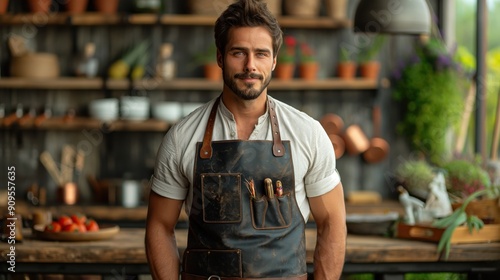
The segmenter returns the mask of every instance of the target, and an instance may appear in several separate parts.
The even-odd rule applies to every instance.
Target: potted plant
[[[96,10],[101,13],[108,14],[113,14],[117,12],[119,4],[119,0],[94,0],[94,5]]]
[[[50,7],[52,3],[52,0],[29,0],[28,3],[29,9],[30,9],[32,13],[49,13],[50,11]]]
[[[300,54],[299,59],[300,57],[299,66],[299,75],[302,79],[307,80],[316,80],[318,75],[319,65],[316,59],[314,50],[305,42],[301,42],[299,47]]]
[[[356,69],[357,65],[355,61],[350,57],[350,53],[346,47],[342,47],[341,46],[340,51],[339,61],[337,65],[337,76],[342,79],[349,80],[354,79],[356,75]]]
[[[368,45],[368,47],[364,49],[360,52],[359,59],[360,59],[359,64],[360,76],[364,78],[373,80],[378,78],[380,70],[380,62],[378,61],[376,56],[379,54],[380,50],[384,44],[385,40],[385,36],[381,35],[375,35],[372,42]]]
[[[410,159],[398,165],[395,171],[395,177],[397,184],[405,187],[411,195],[425,201],[429,193],[429,185],[433,180],[435,176],[434,167],[424,160],[418,159]]]
[[[222,78],[222,70],[219,66],[217,62],[217,49],[215,44],[211,44],[205,51],[199,53],[195,56],[195,60],[201,65],[203,66],[204,77],[209,80],[214,81],[220,81]]]
[[[451,146],[447,141],[447,135],[450,130],[457,126],[463,111],[464,105],[463,95],[464,88],[461,83],[464,78],[459,67],[453,60],[443,41],[433,37],[429,41],[421,41],[417,47],[415,55],[410,59],[409,63],[396,70],[393,75],[393,97],[398,103],[402,115],[398,124],[398,132],[409,140],[410,148],[415,152],[419,152],[435,165],[441,165],[451,157]]]
[[[288,35],[284,37],[283,45],[281,47],[277,56],[277,62],[276,66],[274,70],[274,75],[277,79],[284,80],[289,80],[293,78],[295,69],[296,49],[297,44],[296,39],[292,36]]]
[[[77,14],[85,12],[87,8],[88,2],[88,0],[66,0],[66,9],[69,13],[73,14]]]

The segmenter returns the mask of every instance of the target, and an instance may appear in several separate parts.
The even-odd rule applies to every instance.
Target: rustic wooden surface
[[[108,263],[141,264],[147,263],[144,246],[144,229],[121,229],[117,235],[108,240],[88,242],[61,242],[34,240],[29,231],[25,233],[23,242],[15,245],[16,253],[16,262],[21,263],[31,263],[35,262],[50,263]],[[346,263],[422,262],[433,262],[440,261],[440,257],[436,252],[436,244],[432,243],[383,237],[348,235],[347,245]],[[475,261],[500,261],[500,243],[479,243],[477,244],[467,244],[453,245],[448,261],[470,262]],[[306,234],[307,262],[312,263],[313,252],[316,241],[316,229],[307,229]],[[178,229],[176,233],[177,241],[181,254],[187,243],[187,229]],[[5,261],[10,245],[3,242],[0,246],[0,260]]]

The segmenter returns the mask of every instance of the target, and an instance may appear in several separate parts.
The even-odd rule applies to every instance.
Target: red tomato
[[[85,224],[85,223],[87,219],[87,217],[85,215],[81,214],[74,214],[70,216],[72,217],[71,218],[73,222],[74,223],[81,224]]]
[[[78,228],[79,230],[77,231],[82,232],[87,232],[86,225],[82,223],[77,223]]]
[[[64,226],[62,229],[63,232],[80,232],[80,230],[79,226],[75,223],[71,223],[71,224]]]
[[[67,215],[63,215],[59,217],[58,222],[63,228],[69,225],[73,224],[73,223],[72,219],[68,216]]]
[[[47,232],[60,232],[62,229],[61,225],[58,222],[54,221],[47,225],[46,224],[44,231]]]
[[[98,223],[94,220],[92,219],[88,219],[86,223],[86,227],[87,231],[98,231],[99,229]]]

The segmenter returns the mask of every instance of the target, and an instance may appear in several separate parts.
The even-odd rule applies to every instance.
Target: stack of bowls
[[[92,118],[98,119],[102,121],[112,121],[117,119],[119,115],[118,104],[118,99],[114,98],[107,98],[101,99],[92,100],[89,105],[89,113]]]
[[[150,102],[148,97],[138,96],[122,96],[120,100],[120,110],[122,119],[140,121],[148,119],[150,114]]]

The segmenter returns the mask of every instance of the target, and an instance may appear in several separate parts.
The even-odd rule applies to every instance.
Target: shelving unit
[[[77,26],[98,25],[115,25],[122,24],[145,25],[151,25],[155,24],[170,25],[201,26],[213,26],[216,19],[215,16],[192,15],[176,14],[128,14],[104,15],[92,12],[76,15],[61,12],[45,15],[41,15],[25,13],[19,14],[8,14],[0,16],[0,25],[21,25],[29,23],[38,25],[42,24],[51,25],[73,25]],[[300,18],[285,16],[277,18],[282,27],[297,28],[311,28],[336,29],[351,27],[351,21],[347,20],[338,20],[328,17],[306,18]]]
[[[132,87],[150,90],[194,90],[207,91],[220,90],[222,85],[220,81],[212,81],[200,78],[182,78],[170,80],[152,79],[145,79],[131,82],[130,80],[106,80],[99,78],[88,79],[86,78],[63,77],[55,79],[38,79],[16,78],[0,78],[0,89],[34,89],[57,90],[99,90],[103,89],[118,90],[126,90]],[[374,90],[379,86],[376,80],[361,79],[345,80],[334,78],[319,80],[309,81],[298,79],[287,81],[282,81],[275,79],[269,84],[269,90],[370,90]]]

